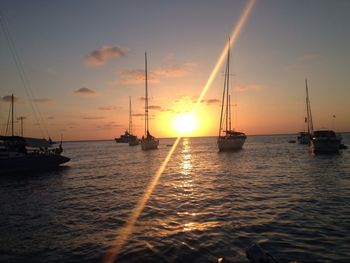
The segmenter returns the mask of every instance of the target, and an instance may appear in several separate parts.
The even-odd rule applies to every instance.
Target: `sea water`
[[[248,136],[243,150],[229,153],[218,153],[215,137],[181,139],[133,230],[117,258],[117,262],[213,262],[221,256],[230,262],[246,262],[245,249],[251,244],[257,242],[278,261],[297,260],[303,262],[350,262],[350,150],[343,150],[339,154],[314,156],[310,152],[308,146],[288,143],[295,135],[279,136]],[[127,221],[136,204],[171,148],[174,139],[161,139],[159,149],[152,151],[141,151],[139,146],[131,147],[111,141],[77,142],[64,143],[65,155],[72,159],[67,165],[54,171],[16,175],[5,175],[0,178],[0,262],[101,262],[108,249],[115,243],[118,231]],[[350,134],[343,134],[343,143],[350,145]]]

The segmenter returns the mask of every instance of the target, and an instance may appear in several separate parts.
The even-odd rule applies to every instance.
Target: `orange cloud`
[[[221,102],[219,99],[206,99],[208,100],[203,100],[201,101],[207,104],[207,105],[211,105],[218,104]]]
[[[146,115],[143,113],[135,113],[137,114],[132,114],[132,116],[139,117],[143,117]]]
[[[120,81],[120,83],[125,84],[137,84],[144,83],[145,81],[145,74],[144,70],[123,70],[125,71],[121,71],[119,75]],[[159,80],[156,75],[152,72],[148,72],[148,83],[159,83]]]
[[[155,110],[162,111],[163,110],[161,106],[155,105],[151,105],[147,108],[150,110]]]
[[[116,107],[108,106],[106,107],[99,107],[96,109],[103,111],[110,111],[116,109]]]
[[[12,96],[10,95],[5,95],[7,96],[3,96],[1,100],[1,101],[6,102],[11,102],[12,100]],[[14,95],[14,101],[16,102],[20,100],[20,98],[19,97],[15,97]]]
[[[32,102],[39,103],[50,103],[54,102],[54,100],[49,98],[40,98],[36,99],[32,99]]]
[[[154,73],[155,74],[160,77],[167,77],[165,78],[174,77],[181,77],[187,75],[189,71],[187,69],[177,66],[173,66],[169,67],[163,67],[155,70]]]
[[[79,89],[74,91],[75,94],[82,95],[96,95],[96,91],[93,90],[85,87],[81,87],[83,88],[79,88]]]
[[[82,119],[87,120],[97,120],[104,119],[104,117],[95,117],[91,116],[89,117],[88,115],[87,117],[83,117]]]
[[[193,63],[185,63],[181,66],[166,66],[155,69],[148,72],[148,83],[159,83],[161,78],[172,78],[181,77],[187,75],[192,69],[196,65]],[[119,82],[123,84],[139,84],[145,82],[145,74],[143,69],[139,69],[137,70],[124,70],[119,73]]]
[[[127,50],[116,46],[117,47],[104,47],[98,50],[95,50],[89,53],[85,58],[85,64],[91,66],[101,66],[105,64],[110,59],[114,57],[119,57],[126,56],[127,52]]]
[[[258,84],[248,84],[250,85],[242,84],[238,84],[234,87],[234,91],[238,92],[255,91],[259,91],[263,89],[263,86]]]

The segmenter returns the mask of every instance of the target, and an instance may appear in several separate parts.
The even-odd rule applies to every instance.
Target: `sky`
[[[175,121],[178,116],[190,112],[204,87],[248,1],[239,0],[147,1],[67,1],[46,1],[0,0],[0,10],[12,39],[25,75],[25,86],[22,82],[3,28],[0,32],[0,114],[1,134],[5,134],[10,104],[8,95],[15,95],[15,118],[24,117],[24,136],[35,137],[49,137],[58,140],[63,136],[64,140],[78,140],[111,139],[120,135],[128,128],[129,116],[129,95],[132,101],[133,132],[141,137],[144,130],[144,55],[147,50],[149,82],[150,130],[155,137],[173,137],[178,135]],[[305,79],[307,78],[315,129],[330,128],[339,132],[350,131],[350,71],[350,1],[312,0],[306,1],[256,0],[231,50],[231,71],[230,86],[234,128],[249,135],[292,133],[304,130],[305,102]],[[195,113],[196,128],[186,136],[214,136],[218,134],[220,114],[220,106],[224,80],[224,65],[223,63]],[[15,122],[15,133],[20,135],[20,122]]]

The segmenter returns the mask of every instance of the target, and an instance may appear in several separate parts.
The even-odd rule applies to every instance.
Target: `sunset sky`
[[[195,1],[65,1],[35,1],[1,0],[0,7],[26,75],[29,90],[22,84],[3,29],[0,34],[0,63],[1,93],[0,112],[1,134],[5,133],[9,109],[8,95],[14,93],[16,98],[15,111],[16,117],[24,116],[24,136],[50,137],[57,140],[63,135],[64,140],[110,139],[120,135],[128,127],[129,95],[132,99],[134,131],[138,136],[142,136],[144,127],[144,54],[147,50],[148,60],[150,96],[150,130],[155,137],[175,137],[178,133],[175,127],[175,120],[179,114],[190,112],[204,87],[231,33],[248,2],[243,0]],[[333,128],[337,131],[350,131],[350,14],[350,1],[315,0],[305,1],[258,0],[254,4],[243,28],[231,51],[231,90],[234,128],[249,134],[295,133],[304,129],[305,103],[305,78],[308,79],[311,104],[315,128]],[[197,128],[188,136],[206,136],[217,135],[220,115],[220,102],[224,79],[223,74],[223,64],[195,114]],[[16,122],[16,134],[21,126]]]

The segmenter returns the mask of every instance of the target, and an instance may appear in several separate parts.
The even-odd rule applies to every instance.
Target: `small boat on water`
[[[314,131],[311,141],[311,148],[312,152],[317,154],[320,153],[335,153],[339,152],[340,147],[341,143],[341,140],[336,134],[333,130],[316,130],[318,131]]]
[[[141,140],[141,149],[144,150],[150,150],[157,149],[159,144],[159,140],[150,134],[149,129],[149,122],[148,109],[149,111],[148,102],[148,88],[147,69],[147,53],[145,53],[145,133]]]
[[[313,130],[313,124],[311,111],[311,107],[309,97],[308,89],[307,80],[305,80],[306,88],[306,110],[307,116],[305,117],[305,121],[307,128],[307,132],[303,131],[298,133],[297,139],[300,145],[301,144],[310,144],[311,139]]]
[[[133,135],[129,133],[130,132],[126,130],[125,133],[118,138],[115,138],[116,143],[129,143],[129,142],[131,139]]]
[[[306,132],[299,132],[297,138],[298,143],[301,144],[309,144],[310,142],[311,137],[310,133]]]
[[[12,135],[8,136],[0,136],[0,174],[9,173],[13,173],[25,171],[39,171],[57,167],[71,160],[69,158],[61,155],[63,151],[62,140],[58,147],[54,148],[51,139],[47,140],[46,139],[32,138],[14,135],[14,118],[13,114],[14,102],[14,97],[12,93],[11,105]]]
[[[228,43],[227,60],[225,74],[224,86],[222,98],[219,134],[217,141],[219,151],[231,151],[238,150],[242,149],[244,143],[247,137],[243,132],[234,131],[231,127],[231,107],[229,91],[230,66],[230,39]]]
[[[125,133],[118,138],[115,138],[116,143],[128,143],[130,147],[131,146],[134,146],[139,145],[140,142],[136,135],[133,135],[132,132],[132,122],[131,103],[131,98],[129,95],[129,129],[125,131]]]

